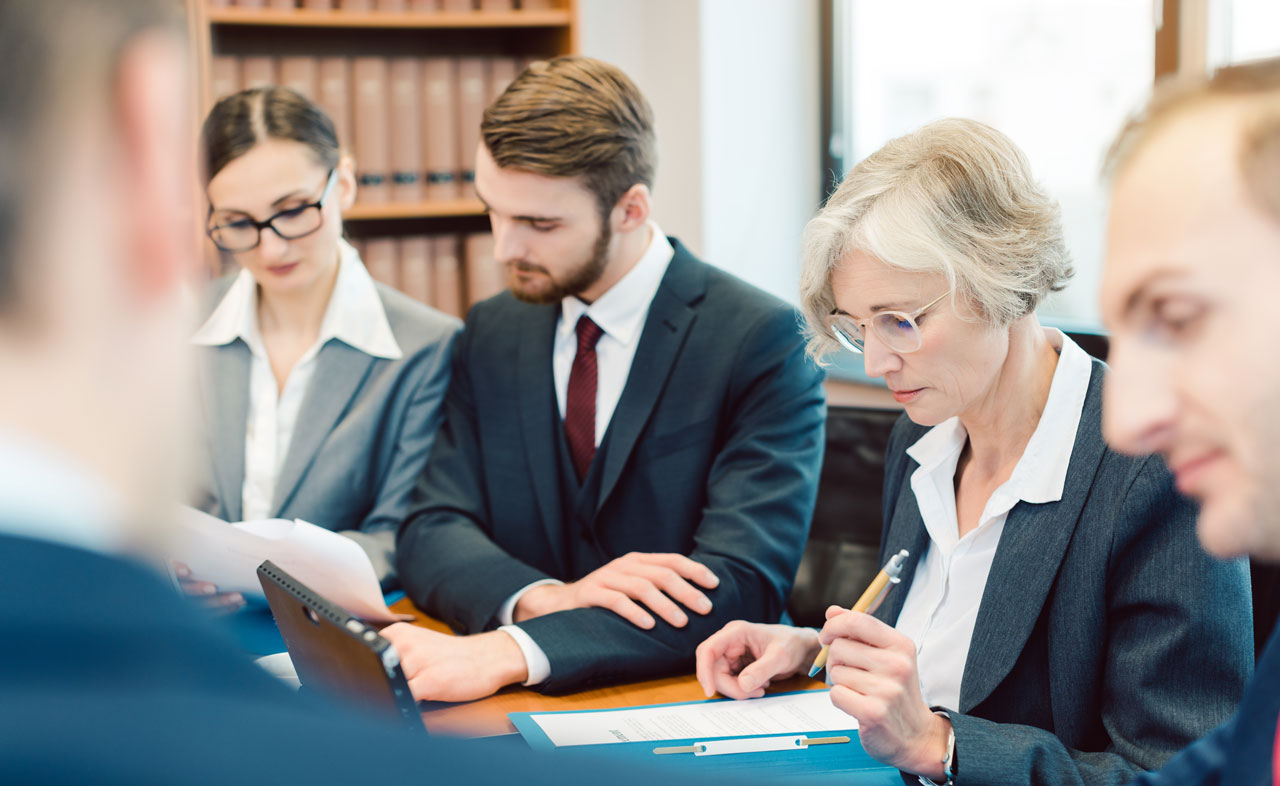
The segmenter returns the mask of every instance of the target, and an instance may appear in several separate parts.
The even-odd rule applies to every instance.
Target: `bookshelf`
[[[469,199],[458,199],[454,200],[427,200],[415,202],[358,203],[352,206],[344,215],[344,221],[369,221],[426,218],[454,218],[470,216],[481,216],[485,214],[484,206],[479,200]]]
[[[572,11],[568,9],[450,12],[443,11],[421,12],[318,10],[279,10],[250,8],[209,8],[207,16],[209,25],[225,27],[321,28],[422,29],[496,29],[547,28],[567,30],[574,27]]]
[[[578,52],[578,0],[473,0],[474,10],[376,10],[382,2],[351,3],[347,0],[332,0],[332,6],[365,5],[374,9],[281,7],[289,2],[263,2],[261,7],[243,7],[243,0],[186,0],[198,63],[200,120],[220,95],[263,81],[263,63],[269,60],[273,82],[292,85],[285,72],[287,62],[345,60],[350,84],[343,88],[349,103],[344,119],[335,118],[343,147],[357,156],[357,172],[372,158],[357,140],[363,120],[356,63],[374,58],[401,63],[410,58],[451,60],[457,69],[455,95],[462,93],[463,63],[488,59],[485,103],[518,68],[531,60]],[[503,285],[492,261],[475,257],[493,252],[483,205],[470,190],[461,162],[455,168],[457,185],[441,190],[427,185],[433,166],[427,151],[419,171],[422,193],[407,198],[390,185],[401,169],[386,163],[387,178],[381,188],[362,186],[357,202],[344,214],[344,232],[361,251],[373,250],[374,259],[365,259],[374,276],[459,317],[468,305]],[[467,136],[475,111],[457,98],[452,126],[460,129],[452,143],[457,158],[475,140]],[[432,133],[427,77],[416,86],[422,107],[422,139]],[[225,261],[210,253],[210,271],[215,274],[223,272]],[[424,279],[422,271],[405,265],[442,267]],[[391,147],[402,124],[390,122]],[[312,98],[335,114],[317,89]],[[458,0],[443,0],[434,4],[457,7]],[[392,259],[391,240],[401,256]],[[504,60],[501,78],[495,60]],[[397,95],[388,81],[389,96]]]

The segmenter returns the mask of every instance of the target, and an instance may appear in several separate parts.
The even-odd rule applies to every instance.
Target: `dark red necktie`
[[[595,453],[595,432],[597,385],[597,358],[595,346],[604,331],[584,314],[576,325],[578,343],[568,382],[564,427],[571,456],[579,482],[585,477]]]

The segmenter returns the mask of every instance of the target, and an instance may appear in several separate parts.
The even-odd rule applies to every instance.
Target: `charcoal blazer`
[[[679,552],[707,565],[721,580],[708,594],[715,608],[678,629],[658,619],[654,629],[644,631],[602,607],[562,611],[520,623],[548,657],[551,677],[540,688],[560,691],[690,669],[697,644],[731,619],[779,622],[801,557],[814,504],[823,444],[825,406],[821,371],[805,357],[794,308],[701,261],[672,239],[675,253],[649,309],[627,380],[592,467],[600,476],[594,507],[581,516],[563,493],[556,449],[562,433],[552,372],[553,333],[561,306],[526,304],[505,293],[472,307],[459,343],[440,432],[397,546],[398,569],[405,588],[418,606],[466,634],[492,629],[502,603],[523,587],[547,577],[571,582],[627,552]]]
[[[391,584],[394,536],[408,509],[413,487],[430,451],[440,417],[440,405],[447,387],[452,351],[460,326],[458,320],[433,310],[384,285],[376,284],[391,331],[404,356],[398,359],[376,358],[333,338],[321,348],[277,482],[271,516],[286,519],[299,518],[333,531],[344,531],[366,549],[384,585]],[[240,522],[252,355],[247,343],[239,339],[227,345],[196,347],[203,450],[192,505],[225,520]],[[211,292],[207,310],[212,311],[233,278],[217,281]]]
[[[952,707],[959,783],[994,786],[1010,784],[1123,784],[1141,770],[1160,766],[1178,750],[1227,719],[1238,704],[1252,665],[1251,601],[1246,563],[1214,561],[1199,547],[1195,533],[1196,506],[1175,492],[1170,474],[1158,457],[1133,458],[1108,450],[1101,435],[1102,387],[1106,366],[1095,359],[1061,499],[1044,505],[1020,502],[1009,512],[983,594],[962,678],[959,707]],[[875,616],[895,624],[928,538],[909,480],[918,465],[905,451],[928,430],[903,417],[893,430],[887,450],[881,557],[904,548],[911,551],[900,589],[890,594]]]
[[[1280,716],[1280,626],[1276,626],[1258,660],[1256,669],[1238,711],[1232,719],[1172,758],[1159,771],[1142,774],[1133,786],[1273,786],[1273,772],[1278,770],[1276,759],[1280,751],[1280,740],[1277,736],[1277,721]]]

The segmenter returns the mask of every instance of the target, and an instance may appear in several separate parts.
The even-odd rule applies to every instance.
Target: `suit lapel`
[[[909,481],[904,481],[885,542],[881,560],[885,563],[893,555],[904,549],[910,554],[905,563],[899,584],[888,594],[872,615],[889,625],[895,625],[903,607],[907,592],[913,581],[917,566],[929,544],[929,537]]]
[[[321,446],[346,412],[350,401],[361,386],[377,359],[335,339],[327,342],[319,351],[313,376],[299,412],[292,439],[277,482],[272,508],[272,516],[279,516],[291,499]]]
[[[696,264],[683,248],[673,243],[677,249],[666,275],[651,304],[630,369],[626,383],[608,427],[608,439],[602,443],[606,448],[596,511],[600,511],[618,482],[624,466],[635,448],[639,435],[650,418],[696,316],[695,310],[689,305],[691,289],[700,295],[703,290],[698,288]]]
[[[249,379],[252,354],[243,341],[237,340],[227,345],[204,348],[205,374],[200,395],[204,403],[205,421],[216,489],[229,521],[239,521],[242,517],[242,497],[244,478],[245,442],[249,403]]]
[[[966,713],[986,699],[1013,668],[1038,619],[1074,532],[1106,448],[1099,431],[1103,365],[1095,362],[1060,501],[1042,504],[1017,503],[1007,517],[978,612],[962,679],[959,711]]]
[[[540,515],[550,546],[548,550],[557,561],[560,575],[568,575],[564,537],[556,445],[558,423],[552,360],[559,306],[535,308],[532,317],[519,327],[516,397],[520,418],[522,438],[526,460]]]

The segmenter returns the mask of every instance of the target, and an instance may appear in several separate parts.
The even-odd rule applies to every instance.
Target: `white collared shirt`
[[[103,481],[52,447],[15,433],[0,431],[0,533],[49,541],[87,550],[114,554],[129,547],[128,534],[122,524],[123,504],[117,493]]]
[[[194,345],[223,346],[240,338],[251,350],[249,405],[246,426],[244,475],[241,513],[244,520],[266,519],[272,516],[278,478],[288,451],[306,393],[315,371],[318,351],[333,338],[376,358],[398,359],[404,356],[391,330],[380,296],[357,251],[345,241],[339,240],[339,268],[316,342],[304,353],[289,374],[283,389],[279,390],[263,341],[258,321],[258,286],[250,273],[243,269],[207,321],[192,338]]]
[[[1081,348],[1055,328],[1045,330],[1059,357],[1041,418],[1008,480],[993,492],[980,517],[978,527],[959,538],[954,484],[957,464],[968,437],[958,418],[953,417],[926,432],[906,453],[920,465],[911,476],[911,485],[930,541],[919,563],[895,628],[916,642],[918,671],[924,700],[929,705],[958,710],[961,682],[982,597],[1009,511],[1020,502],[1032,504],[1060,501],[1092,371],[1092,361]]]
[[[596,345],[597,361],[597,383],[595,445],[599,447],[624,388],[649,309],[674,254],[673,247],[656,224],[649,222],[651,239],[643,255],[628,273],[593,303],[588,304],[572,295],[561,301],[561,313],[557,324],[553,352],[553,372],[559,410],[562,420],[565,416],[568,382],[577,347],[576,326],[581,316],[587,316],[604,331]]]
[[[596,345],[597,361],[597,383],[595,445],[600,445],[625,386],[650,306],[674,255],[674,249],[660,228],[651,220],[648,225],[651,235],[647,249],[629,272],[593,303],[588,304],[573,296],[563,298],[553,346],[553,374],[560,416],[565,417],[568,381],[577,349],[576,325],[584,313],[604,331]],[[536,685],[550,677],[550,662],[544,652],[524,630],[512,624],[515,606],[525,593],[537,586],[564,583],[551,579],[545,579],[526,586],[508,598],[496,615],[501,629],[513,637],[524,655],[528,673],[525,685]]]

